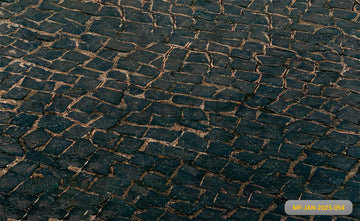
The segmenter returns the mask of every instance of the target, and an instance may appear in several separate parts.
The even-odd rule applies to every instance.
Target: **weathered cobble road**
[[[94,1],[64,0],[0,0],[0,221],[9,218],[20,220],[124,220],[293,220],[360,220],[360,109],[360,2],[351,0],[102,0]],[[347,217],[306,216],[286,217],[283,206],[287,199],[332,199],[351,200],[354,204],[354,212]]]

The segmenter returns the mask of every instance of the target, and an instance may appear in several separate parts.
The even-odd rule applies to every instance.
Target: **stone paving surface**
[[[306,220],[360,220],[360,125],[360,1],[346,0],[95,0],[90,1],[70,0],[0,0],[0,221],[9,218],[20,220],[165,220]],[[354,211],[350,216],[338,217],[316,216],[287,217],[282,208],[287,199],[348,199],[354,203]]]

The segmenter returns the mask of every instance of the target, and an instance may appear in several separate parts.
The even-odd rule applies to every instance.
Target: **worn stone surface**
[[[0,220],[224,220],[360,220],[360,54],[360,2],[355,0],[130,0],[2,0],[0,4]],[[287,199],[350,199],[354,204],[354,213],[345,217],[287,217],[282,208]]]

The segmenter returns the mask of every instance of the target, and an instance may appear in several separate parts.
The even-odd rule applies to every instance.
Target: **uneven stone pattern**
[[[35,220],[168,220],[360,220],[360,109],[360,1],[353,0],[82,0],[2,0],[0,7],[0,219]],[[282,208],[287,199],[350,199],[354,204],[354,213],[345,217],[287,217]]]

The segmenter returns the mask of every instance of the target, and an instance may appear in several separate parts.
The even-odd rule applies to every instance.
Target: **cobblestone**
[[[5,0],[0,2],[0,220],[226,220],[360,220],[359,182],[360,64],[358,49],[360,45],[359,18],[360,2],[356,0],[272,0],[96,0]],[[349,199],[355,204],[352,215],[339,217],[311,216],[287,216],[283,210],[284,203],[290,199]]]

